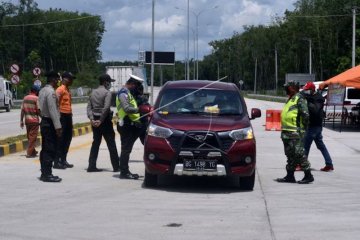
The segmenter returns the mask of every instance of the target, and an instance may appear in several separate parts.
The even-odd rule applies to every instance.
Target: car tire
[[[11,104],[10,103],[6,105],[5,104],[6,110],[6,112],[10,112],[11,108]]]
[[[255,170],[254,172],[251,176],[243,177],[239,177],[239,187],[241,190],[252,191],[254,187],[255,181]]]
[[[144,182],[145,187],[156,187],[158,183],[158,176],[156,174],[152,174],[148,172],[145,169],[145,173]]]

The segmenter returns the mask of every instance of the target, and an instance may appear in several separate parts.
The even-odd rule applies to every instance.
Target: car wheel
[[[10,103],[6,105],[6,112],[10,112],[11,108],[11,107]]]
[[[145,187],[156,187],[158,183],[158,176],[156,174],[152,174],[148,172],[145,169],[145,173],[144,182]]]
[[[252,191],[254,187],[255,179],[255,170],[254,172],[251,176],[243,177],[239,177],[239,186],[241,190],[243,190]]]

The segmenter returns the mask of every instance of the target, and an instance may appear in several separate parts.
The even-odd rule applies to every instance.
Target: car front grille
[[[167,139],[172,148],[176,151],[183,149],[196,149],[203,150],[208,149],[212,150],[219,149],[223,151],[227,151],[232,145],[234,141],[226,134],[217,135],[215,132],[189,132],[185,135],[176,134]]]

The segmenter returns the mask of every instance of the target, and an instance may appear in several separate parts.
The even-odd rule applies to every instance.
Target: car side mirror
[[[255,118],[260,118],[261,116],[261,110],[257,108],[252,108],[251,111],[251,116],[250,120],[257,119]]]

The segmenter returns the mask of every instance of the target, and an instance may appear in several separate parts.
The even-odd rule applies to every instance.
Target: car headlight
[[[166,128],[158,126],[154,124],[150,124],[147,131],[148,135],[150,136],[162,138],[168,138],[174,133],[168,128]]]
[[[253,131],[251,127],[247,127],[249,128],[245,128],[231,131],[229,134],[229,135],[233,140],[237,141],[241,140],[252,139],[254,138]]]

